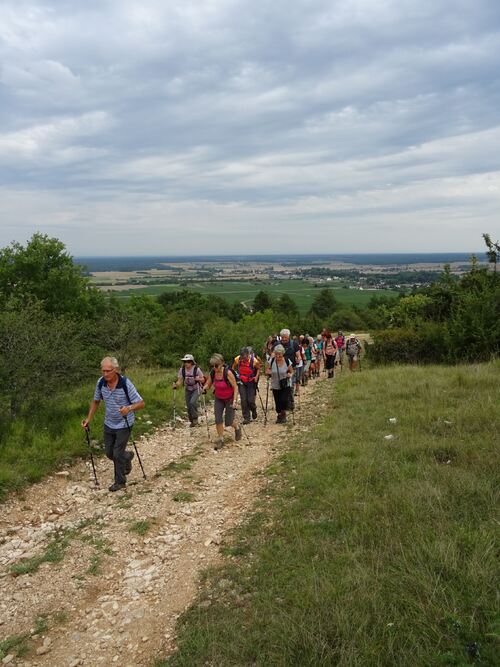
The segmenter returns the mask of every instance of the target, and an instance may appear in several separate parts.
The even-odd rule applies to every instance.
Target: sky
[[[2,0],[0,4],[0,246],[26,241],[36,231],[61,239],[73,255],[114,255],[477,251],[483,248],[482,232],[500,237],[500,2],[496,0],[208,0],[84,0]]]

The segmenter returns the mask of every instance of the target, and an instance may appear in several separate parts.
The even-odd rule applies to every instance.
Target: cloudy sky
[[[26,240],[37,230],[62,239],[74,255],[314,252],[361,252],[474,251],[482,248],[481,232],[500,236],[500,1],[494,0],[154,0],[0,0],[0,245]]]

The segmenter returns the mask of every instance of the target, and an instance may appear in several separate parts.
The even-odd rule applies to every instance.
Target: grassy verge
[[[498,431],[498,381],[500,364],[464,367],[394,367],[377,369],[341,378],[318,426],[305,443],[296,443],[269,474],[270,483],[249,522],[234,535],[223,566],[208,574],[200,600],[180,619],[178,651],[163,664],[172,667],[205,665],[310,666],[409,665],[499,665],[500,618],[498,614],[498,518],[495,513],[500,485],[495,446]]]
[[[35,482],[79,456],[88,457],[88,449],[80,423],[87,413],[89,403],[93,395],[95,383],[91,383],[86,386],[76,388],[71,394],[57,399],[45,410],[37,412],[8,425],[3,432],[0,447],[0,502],[8,491],[19,489],[28,484]],[[145,400],[147,408],[139,413],[134,432],[136,437],[150,431],[163,422],[172,418],[172,398],[171,381],[174,376],[174,371],[138,368],[134,368],[127,373]],[[92,437],[102,444],[102,428],[104,412],[102,404],[92,423]]]

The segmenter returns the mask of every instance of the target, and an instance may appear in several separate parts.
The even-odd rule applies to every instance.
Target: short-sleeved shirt
[[[119,412],[119,408],[142,401],[142,398],[131,381],[127,378],[120,375],[117,386],[114,390],[110,390],[107,385],[106,381],[101,378],[97,381],[93,399],[97,401],[103,400],[105,404],[105,415],[104,424],[108,427],[114,429],[119,429],[131,427],[136,419],[133,411],[127,415],[128,425],[124,418]],[[128,399],[123,387],[125,381],[130,401]],[[102,387],[99,386],[102,380]]]
[[[200,388],[199,382],[203,380],[203,373],[199,367],[193,366],[191,369],[185,368],[184,374],[185,374],[184,383],[186,390],[193,391]],[[178,374],[178,378],[183,379],[183,367],[180,367]],[[196,367],[196,377],[194,373]]]
[[[292,379],[287,377],[288,368],[292,365],[290,361],[284,358],[279,367],[275,358],[273,358],[270,365],[271,375],[271,388],[275,390],[281,389],[280,384],[280,380],[287,378],[287,386],[292,386]]]

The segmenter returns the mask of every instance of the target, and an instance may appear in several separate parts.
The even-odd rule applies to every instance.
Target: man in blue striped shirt
[[[82,428],[87,429],[102,399],[105,403],[104,440],[106,456],[114,462],[114,482],[108,489],[113,492],[126,487],[126,475],[130,473],[132,467],[131,463],[134,453],[126,451],[126,447],[131,430],[135,420],[134,411],[144,408],[145,403],[130,380],[121,375],[117,359],[113,357],[105,357],[101,363],[102,376],[97,382],[92,403],[91,402],[87,418],[82,421]]]

